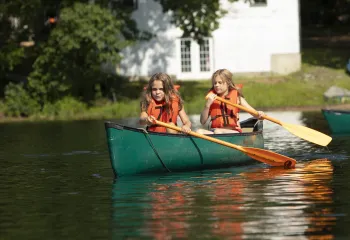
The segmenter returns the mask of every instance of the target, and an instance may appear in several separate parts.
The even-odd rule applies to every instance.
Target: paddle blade
[[[323,146],[327,146],[330,142],[332,139],[331,137],[315,130],[308,128],[303,126],[285,123],[282,122],[269,116],[265,115],[266,116],[262,116],[262,118],[270,121],[280,125],[284,127],[290,132],[295,135],[303,139],[314,143]],[[255,110],[249,109],[240,105],[232,103],[231,102],[226,100],[219,97],[214,98],[216,99],[227,104],[234,106],[249,113],[253,115],[257,115],[257,113]],[[206,99],[208,96],[207,94]]]
[[[248,147],[242,147],[247,155],[252,158],[272,166],[282,166],[285,168],[294,168],[296,163],[296,160],[280,154],[270,151],[263,149]]]
[[[304,126],[291,124],[287,123],[282,123],[282,126],[290,132],[295,135],[306,140],[322,146],[326,146],[330,143],[332,139],[331,137],[327,135],[317,131]]]

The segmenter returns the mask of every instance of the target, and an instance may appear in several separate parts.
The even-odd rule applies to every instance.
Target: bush
[[[56,104],[49,103],[45,103],[45,104],[40,115],[42,115],[46,117],[51,117],[58,116],[59,112],[59,110],[57,106],[56,105]]]
[[[1,100],[0,101],[0,117],[3,115],[6,110],[6,106],[4,102]]]
[[[79,101],[72,97],[68,96],[69,97],[64,97],[63,99],[59,100],[52,104],[53,103],[47,103],[45,104],[43,109],[42,114],[46,116],[56,117],[57,116],[60,118],[70,118],[82,113],[86,111],[88,106],[84,103]]]
[[[6,106],[5,111],[5,115],[9,116],[20,117],[18,116],[27,117],[36,113],[40,111],[40,106],[35,99],[32,98],[25,88],[24,89],[23,83],[16,84],[12,83],[10,83],[6,86],[5,91],[5,102]]]

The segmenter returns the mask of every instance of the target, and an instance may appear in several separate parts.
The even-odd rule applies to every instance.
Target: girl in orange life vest
[[[160,132],[177,133],[177,131],[160,126],[153,125],[154,119],[171,124],[176,125],[177,120],[177,116],[179,116],[183,124],[182,128],[182,132],[187,133],[191,131],[191,123],[186,113],[183,105],[183,101],[178,92],[174,87],[171,78],[167,74],[163,73],[155,73],[151,78],[143,95],[141,102],[141,113],[139,121],[141,125],[147,125],[148,131]]]
[[[205,107],[202,112],[200,118],[200,122],[204,125],[207,121],[210,116],[211,118],[211,131],[202,129],[198,129],[197,132],[204,134],[212,134],[233,133],[242,132],[239,122],[239,114],[238,116],[239,109],[230,105],[224,104],[214,98],[217,96],[224,98],[236,104],[238,104],[250,109],[255,110],[254,108],[250,106],[243,96],[240,89],[236,87],[232,80],[233,76],[231,72],[226,69],[218,69],[212,76],[212,83],[211,94],[209,94]],[[259,115],[253,117],[260,118],[265,115],[262,111],[258,111]]]

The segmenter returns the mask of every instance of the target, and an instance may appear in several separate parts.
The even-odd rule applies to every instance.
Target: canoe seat
[[[249,132],[253,132],[253,128],[242,128],[242,132],[245,133]]]

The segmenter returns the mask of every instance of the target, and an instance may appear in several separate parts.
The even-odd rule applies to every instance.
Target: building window
[[[184,72],[191,72],[191,40],[183,39],[181,39],[181,71]]]
[[[200,44],[200,70],[201,72],[205,72],[210,71],[210,56],[209,45],[209,41],[210,40],[206,39]]]
[[[250,6],[252,7],[267,6],[267,0],[248,0],[245,2],[249,2]]]

